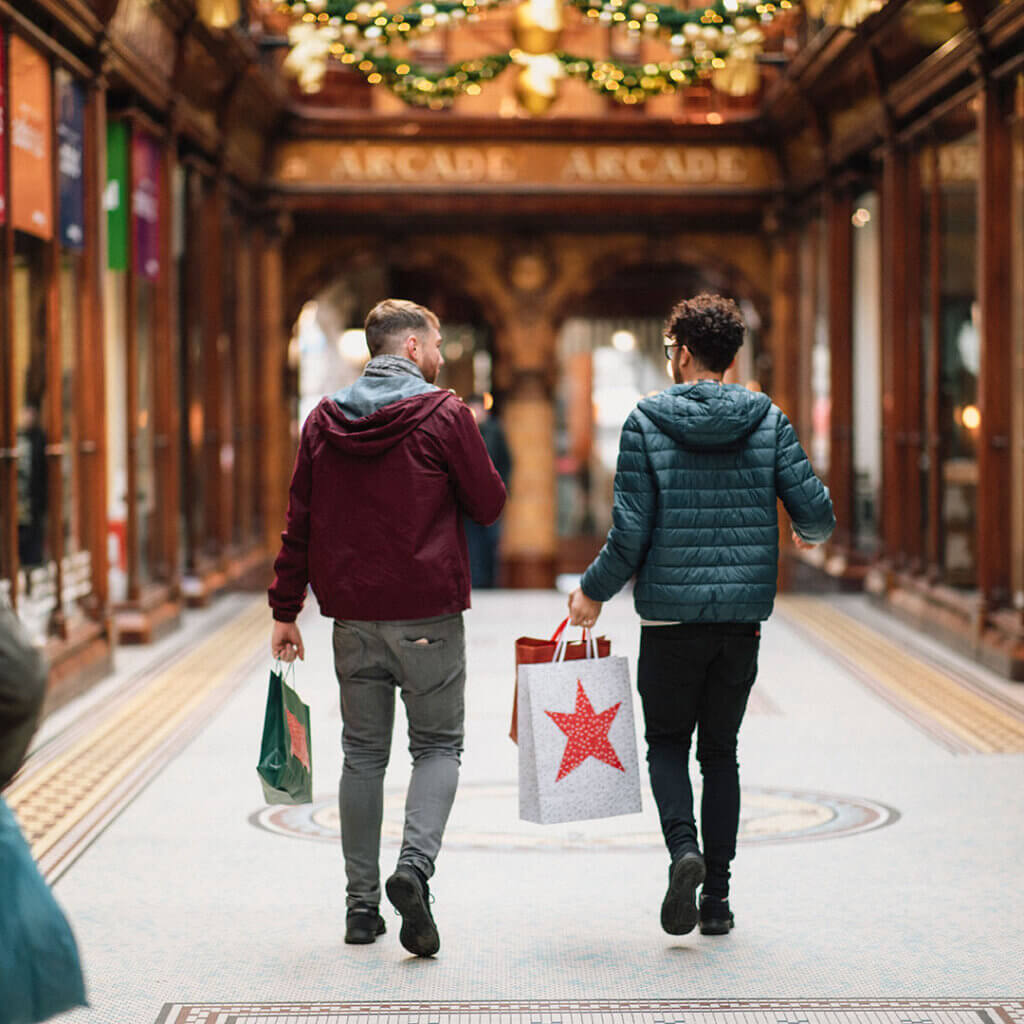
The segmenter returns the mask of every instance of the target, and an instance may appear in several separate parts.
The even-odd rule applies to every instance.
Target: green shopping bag
[[[257,768],[262,784],[266,802],[270,804],[300,804],[312,802],[312,777],[309,709],[285,679],[285,674],[279,665],[271,672],[264,723],[260,758]],[[289,664],[287,671],[294,680],[294,665]]]

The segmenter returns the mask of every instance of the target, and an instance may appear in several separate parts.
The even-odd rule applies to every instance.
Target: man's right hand
[[[295,622],[286,622],[274,621],[271,644],[272,654],[275,659],[291,663],[296,657],[304,661],[304,648],[300,632]]]
[[[791,532],[793,541],[797,549],[806,551],[812,549],[817,546],[814,543],[806,541],[799,537],[795,530]]]

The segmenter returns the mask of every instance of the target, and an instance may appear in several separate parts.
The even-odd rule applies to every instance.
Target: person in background
[[[507,496],[470,411],[455,395],[434,385],[442,360],[440,323],[433,312],[412,302],[388,299],[377,304],[366,317],[365,332],[371,358],[357,382],[322,400],[305,422],[291,483],[286,524],[269,594],[274,620],[271,643],[273,657],[287,661],[305,656],[297,619],[309,583],[325,616],[334,619],[333,648],[341,701],[343,766],[339,790],[342,847],[347,878],[346,943],[370,944],[386,930],[380,912],[380,852],[384,775],[389,759],[397,689],[406,707],[413,768],[407,795],[405,826],[397,867],[384,886],[388,898],[402,916],[401,945],[417,956],[433,956],[440,946],[428,888],[457,786],[463,741],[466,664],[463,612],[470,604],[470,573],[462,522],[464,515],[484,525],[496,521]]]
[[[499,581],[499,560],[501,529],[500,520],[488,525],[482,525],[466,517],[465,528],[471,568],[472,585],[474,589],[488,589],[496,587]],[[489,455],[507,490],[511,484],[512,460],[506,437],[500,422],[483,395],[474,394],[465,400],[476,420]]]
[[[636,575],[634,602],[642,624],[638,677],[644,715],[651,783],[671,860],[668,886],[661,908],[661,926],[672,935],[687,934],[699,923],[703,934],[726,934],[735,925],[729,902],[730,865],[735,856],[740,804],[737,739],[750,691],[756,679],[761,623],[771,615],[777,584],[778,540],[777,499],[781,499],[791,521],[794,543],[803,549],[826,541],[836,525],[828,489],[817,478],[786,415],[765,395],[723,381],[744,339],[745,323],[733,300],[704,293],[675,307],[666,326],[666,351],[675,385],[640,402],[627,418],[622,432],[614,488],[613,524],[604,546],[568,600],[573,624],[593,626],[604,603]],[[689,769],[690,742],[696,728],[698,760],[704,780],[701,814],[702,853],[698,842]],[[695,891],[704,883],[698,909]]]

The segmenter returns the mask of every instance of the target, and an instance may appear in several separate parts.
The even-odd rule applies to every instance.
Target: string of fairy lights
[[[331,58],[357,69],[371,85],[383,85],[407,104],[441,110],[462,95],[475,95],[512,64],[524,65],[544,75],[553,96],[555,78],[576,78],[619,102],[632,105],[703,82],[733,96],[754,93],[760,84],[759,60],[765,39],[764,28],[776,19],[796,12],[801,0],[720,0],[710,7],[688,10],[643,0],[564,0],[564,5],[603,26],[622,31],[634,42],[645,34],[664,40],[671,59],[640,63],[568,53],[546,43],[560,36],[562,0],[541,0],[538,23],[517,24],[517,39],[540,38],[541,44],[524,43],[505,52],[465,60],[437,69],[415,55],[430,34],[466,21],[474,21],[490,10],[518,5],[526,9],[533,0],[418,0],[401,9],[392,10],[380,0],[282,0],[280,8],[295,19],[289,32],[290,50],[284,64],[306,92],[318,92]],[[859,0],[877,9],[884,0]]]

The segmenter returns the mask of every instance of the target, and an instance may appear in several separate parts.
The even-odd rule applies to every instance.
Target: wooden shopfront
[[[785,311],[793,330],[776,335],[785,343],[776,353],[776,398],[788,405],[833,493],[839,524],[830,546],[809,556],[792,554],[797,579],[809,563],[841,586],[866,585],[889,609],[1006,674],[1024,678],[1024,647],[1021,467],[1021,251],[1020,198],[1011,181],[1019,165],[1020,55],[1024,38],[1024,4],[971,5],[962,30],[940,46],[913,31],[910,4],[899,22],[893,4],[864,26],[859,40],[833,39],[832,55],[806,61],[768,103],[769,115],[802,123],[785,88],[818,90],[817,116],[787,139],[789,161],[806,176],[791,192],[776,245],[779,259],[794,266],[800,299]]]
[[[111,637],[107,615],[105,535],[98,509],[105,478],[103,402],[96,399],[103,373],[102,340],[97,330],[100,191],[95,130],[99,102],[88,67],[20,19],[0,19],[0,82],[5,126],[0,153],[0,230],[3,240],[0,264],[3,321],[0,330],[0,363],[4,367],[0,424],[0,597],[13,605],[34,639],[46,649],[55,681],[65,679],[81,685],[110,667]]]
[[[252,573],[264,581],[290,470],[285,333],[281,313],[280,231],[257,204],[266,141],[284,95],[245,33],[210,31],[185,0],[78,0],[16,4],[0,0],[0,127],[0,314],[0,599],[10,601],[51,660],[55,701],[109,669],[113,643],[150,640],[176,624],[185,600],[201,601]]]

